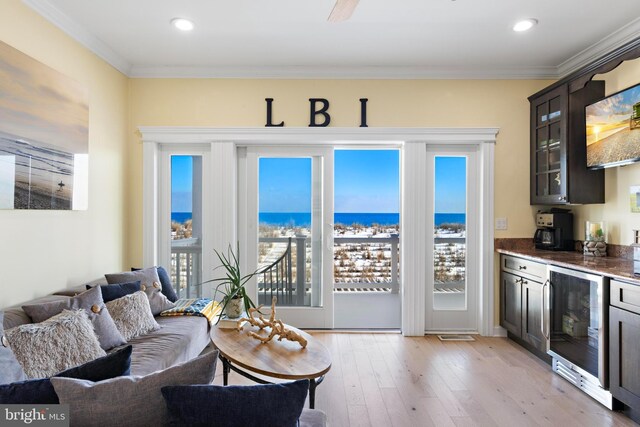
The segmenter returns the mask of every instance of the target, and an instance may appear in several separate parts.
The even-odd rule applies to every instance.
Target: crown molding
[[[29,7],[125,75],[134,78],[223,78],[300,79],[443,79],[451,80],[470,79],[492,80],[501,79],[558,79],[574,72],[603,56],[607,53],[637,38],[640,31],[640,17],[556,66],[529,66],[496,68],[478,67],[377,67],[373,66],[353,67],[313,67],[297,66],[263,67],[198,66],[194,67],[168,66],[149,67],[132,64],[84,27],[59,10],[50,0],[21,0]]]
[[[131,64],[107,45],[97,38],[92,33],[62,12],[48,0],[22,0],[24,4],[30,7],[44,18],[59,28],[72,38],[81,44],[122,73],[128,76],[131,69]]]
[[[557,70],[558,78],[564,77],[586,66],[614,50],[638,38],[640,31],[640,17],[636,19],[609,35],[575,55],[558,65]]]
[[[495,143],[499,131],[498,127],[468,128],[422,128],[418,127],[406,128],[376,127],[369,128],[351,127],[327,127],[321,128],[289,127],[254,127],[234,128],[162,126],[139,126],[137,130],[141,133],[143,143],[172,143],[187,144],[221,142],[233,142],[243,146],[257,144],[272,143],[276,145],[299,145],[301,141],[308,143],[339,145],[343,141],[351,145],[356,144],[370,145],[412,142],[424,142],[456,144],[468,144],[474,142]]]
[[[553,66],[489,68],[476,67],[472,69],[460,67],[444,67],[440,68],[426,67],[377,67],[373,66],[351,67],[311,67],[293,66],[271,67],[226,67],[212,66],[190,67],[169,66],[163,67],[132,66],[129,76],[133,78],[230,78],[253,79],[397,79],[445,79],[449,80],[472,79],[492,80],[501,79],[557,79],[557,67]]]

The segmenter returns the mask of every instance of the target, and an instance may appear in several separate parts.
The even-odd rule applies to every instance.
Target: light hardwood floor
[[[326,412],[331,427],[346,426],[532,426],[631,426],[636,424],[622,415],[608,410],[557,375],[551,372],[550,367],[513,342],[504,338],[478,338],[475,342],[440,342],[436,336],[406,338],[398,334],[374,333],[324,333],[311,333],[324,343],[332,354],[333,364],[323,383],[317,388],[316,407]],[[232,372],[230,384],[251,384],[247,380]],[[215,382],[221,385],[221,367]]]

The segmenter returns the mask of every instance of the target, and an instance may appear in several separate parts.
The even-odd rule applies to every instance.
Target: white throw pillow
[[[155,320],[150,307],[149,301],[144,292],[139,291],[106,303],[106,306],[112,317],[116,326],[126,341],[129,341],[134,338],[154,331],[160,329],[160,325]]]
[[[40,323],[26,324],[5,331],[5,335],[13,352],[29,378],[47,378],[67,369],[86,363],[106,355],[105,351],[101,347],[91,322],[85,310],[64,310],[60,313]]]

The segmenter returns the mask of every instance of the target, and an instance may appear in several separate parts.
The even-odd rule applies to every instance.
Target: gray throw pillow
[[[106,355],[105,351],[101,348],[88,315],[85,310],[64,310],[60,313],[40,323],[25,324],[5,331],[8,342],[16,357],[22,366],[28,378],[46,378],[73,367],[78,366]]]
[[[74,297],[60,301],[38,304],[21,306],[22,308],[34,322],[41,322],[61,312],[65,309],[84,309],[87,313],[92,323],[99,340],[101,346],[104,350],[108,350],[114,347],[127,343],[118,330],[103,302],[101,290],[97,287],[86,291]]]
[[[9,346],[8,340],[5,336],[3,325],[4,317],[4,313],[0,311],[0,384],[5,384],[25,380],[26,376],[23,369]]]
[[[150,267],[145,269],[128,272],[105,274],[105,278],[109,284],[116,284],[135,281],[140,281],[142,289],[148,297],[151,310],[154,316],[159,315],[162,311],[173,308],[175,304],[168,300],[166,296],[162,292],[162,288],[156,267]]]
[[[61,404],[70,404],[70,415],[73,425],[89,427],[100,427],[134,425],[143,426],[168,426],[168,411],[161,392],[161,387],[176,385],[210,384],[214,378],[218,351],[213,351],[185,363],[141,377],[137,376],[115,378],[97,382],[58,377],[50,379]]]
[[[160,329],[160,326],[155,320],[150,308],[149,301],[144,292],[139,291],[133,293],[106,303],[106,306],[112,317],[117,328],[127,342],[136,337],[147,334],[156,330]]]

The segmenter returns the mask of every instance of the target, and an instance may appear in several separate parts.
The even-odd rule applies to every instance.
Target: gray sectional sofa
[[[160,330],[135,338],[127,343],[133,345],[133,351],[131,359],[131,375],[143,376],[191,360],[203,352],[210,344],[208,320],[202,317],[185,316],[163,317],[157,316],[156,320],[161,326]],[[85,284],[76,288],[68,289],[15,306],[3,309],[4,315],[3,325],[5,330],[24,324],[32,323],[31,318],[22,310],[21,306],[27,304],[33,304],[56,301],[74,296],[86,290]],[[322,411],[305,409],[300,419],[300,425],[306,427],[317,427],[326,425],[326,416]],[[106,284],[103,278],[90,283],[93,284]]]

